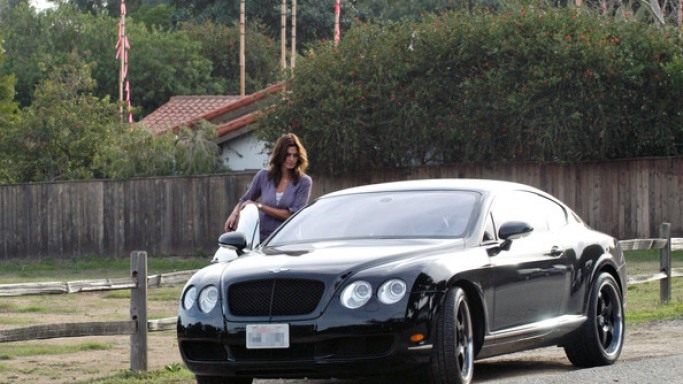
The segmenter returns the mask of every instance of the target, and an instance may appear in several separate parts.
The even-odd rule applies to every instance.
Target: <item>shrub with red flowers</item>
[[[284,131],[292,131],[300,135],[311,155],[312,172],[344,173],[364,169],[464,162],[499,162],[508,161],[573,162],[649,156],[681,155],[683,139],[682,43],[678,34],[655,29],[643,23],[619,21],[575,9],[519,8],[509,11],[483,10],[455,12],[427,17],[420,23],[358,24],[345,33],[338,47],[326,42],[315,49],[315,54],[299,61],[288,87],[290,92],[259,122],[260,137],[272,141]]]

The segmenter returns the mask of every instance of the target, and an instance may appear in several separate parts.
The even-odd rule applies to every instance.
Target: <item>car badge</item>
[[[288,268],[272,268],[268,270],[273,273],[278,273],[282,272],[287,271],[290,269]]]

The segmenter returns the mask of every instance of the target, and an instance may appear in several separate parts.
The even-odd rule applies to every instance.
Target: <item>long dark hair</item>
[[[292,171],[292,178],[295,184],[299,181],[301,177],[305,172],[308,166],[307,152],[296,135],[291,132],[280,137],[277,141],[272,151],[269,163],[269,177],[275,184],[277,187],[283,176],[282,171],[282,167],[287,155],[287,149],[293,146],[297,148],[299,156],[298,159],[297,164]]]

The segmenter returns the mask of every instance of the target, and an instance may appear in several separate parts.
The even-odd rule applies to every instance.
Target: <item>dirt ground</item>
[[[55,355],[20,357],[8,360],[0,360],[0,384],[21,383],[49,384],[84,383],[114,375],[130,368],[129,337],[119,336],[110,337],[58,339],[29,342],[44,345],[77,344],[93,341],[110,344],[110,349]],[[627,327],[626,340],[621,360],[640,360],[654,357],[681,354],[683,350],[683,321],[668,321],[633,325]],[[486,382],[495,378],[501,368],[508,369],[507,375],[530,375],[538,373],[546,373],[550,370],[567,369],[570,365],[561,348],[544,348],[485,360],[477,363],[477,382]],[[148,370],[163,370],[168,364],[181,363],[174,331],[150,332],[149,339]],[[259,380],[255,383],[266,383],[275,381]],[[1,357],[3,344],[0,344]]]

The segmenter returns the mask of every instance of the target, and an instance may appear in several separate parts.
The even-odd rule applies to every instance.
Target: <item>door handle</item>
[[[563,251],[561,247],[557,246],[553,246],[551,249],[550,253],[546,254],[546,255],[550,256],[557,257],[561,256],[563,253]]]

